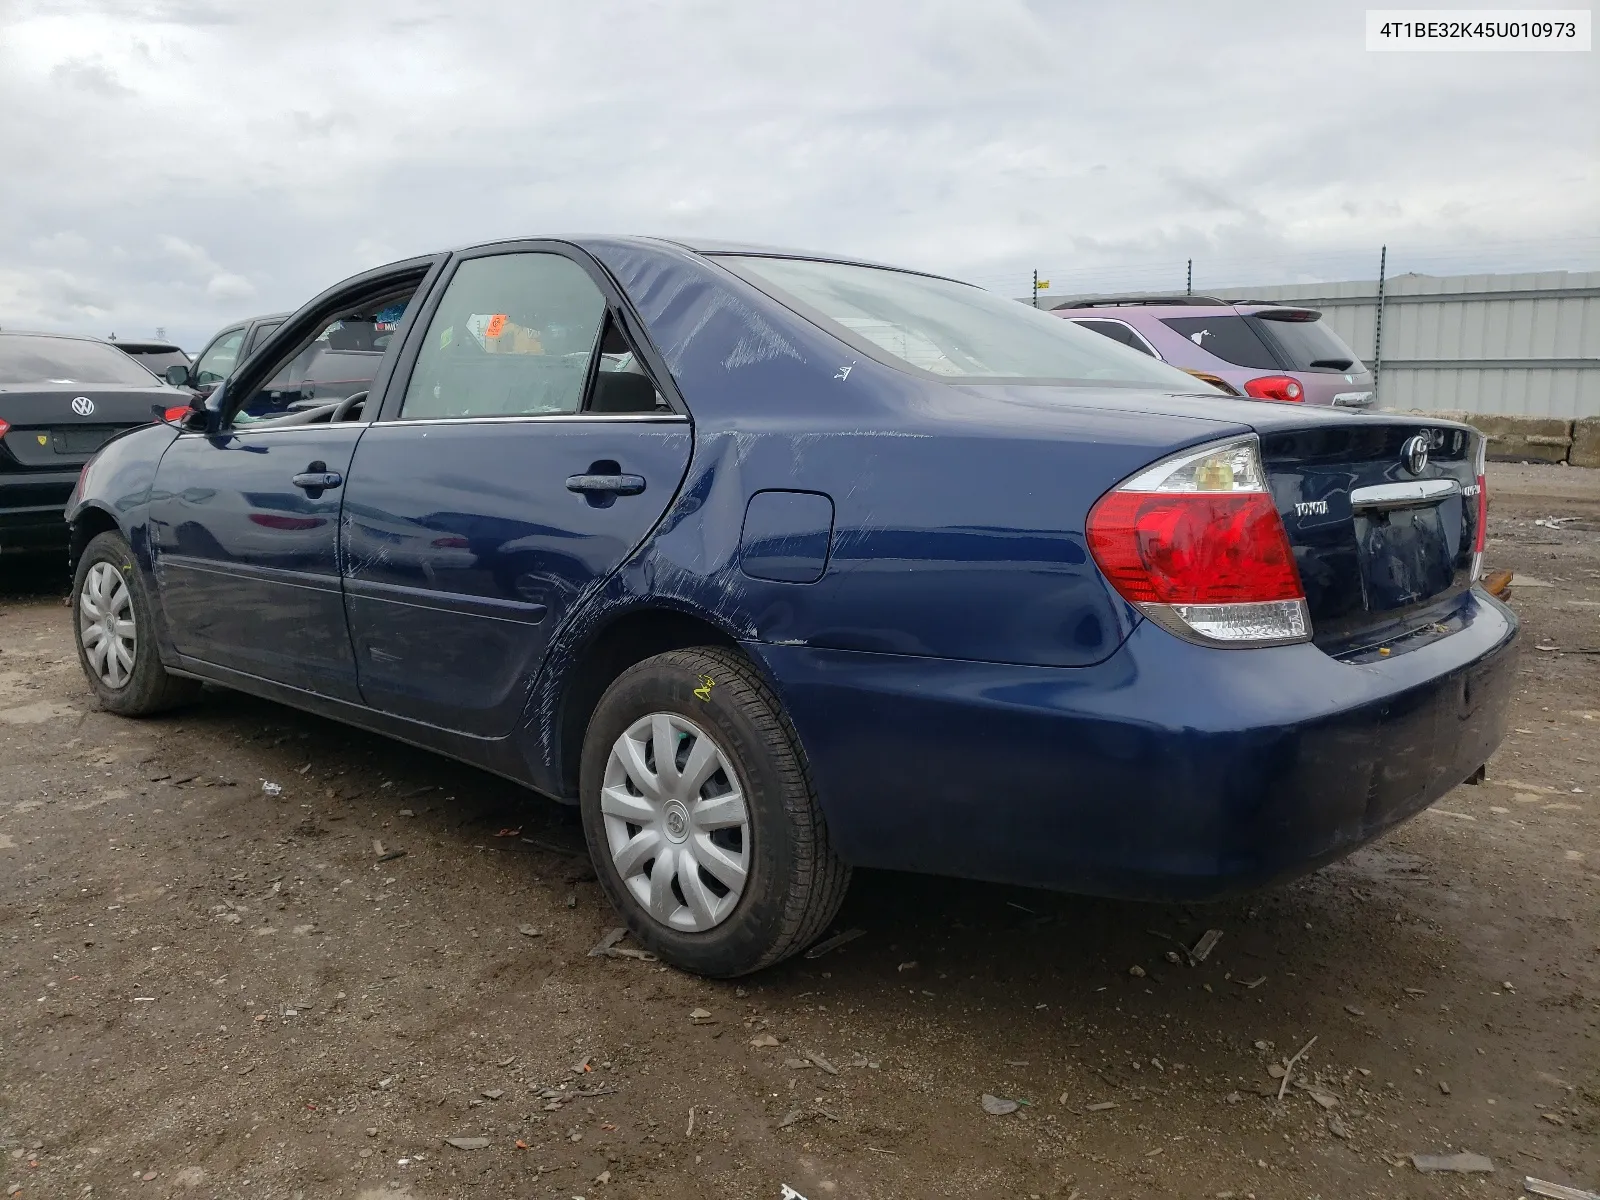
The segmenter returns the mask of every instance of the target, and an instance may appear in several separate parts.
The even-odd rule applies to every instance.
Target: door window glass
[[[1153,355],[1149,347],[1130,326],[1118,321],[1085,319],[1076,319],[1075,323],[1147,355]]]
[[[241,329],[223,335],[204,351],[194,370],[195,381],[202,385],[219,383],[230,375],[238,362],[240,348],[244,339],[245,331]]]
[[[1242,317],[1235,315],[1219,315],[1207,317],[1184,317],[1162,318],[1163,323],[1207,352],[1230,364],[1255,369],[1279,369],[1277,361],[1252,327]]]
[[[576,413],[581,408],[592,355],[605,313],[605,300],[587,274],[572,260],[549,253],[518,253],[466,260],[457,270],[426,333],[400,410],[401,419]]]

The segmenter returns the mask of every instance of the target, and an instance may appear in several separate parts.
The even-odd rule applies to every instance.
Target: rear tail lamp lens
[[[1248,381],[1244,385],[1246,394],[1257,399],[1296,403],[1301,403],[1305,399],[1302,385],[1293,377],[1281,375],[1259,377]]]
[[[168,407],[163,414],[165,420],[169,422],[181,422],[191,410],[190,406],[186,404]]]
[[[8,422],[4,419],[0,417],[0,438],[3,438],[9,430],[10,427]]]
[[[1265,484],[1255,437],[1213,445],[1176,456],[1140,473],[1101,498],[1088,515],[1087,540],[1094,559],[1116,591],[1157,624],[1180,637],[1203,644],[1264,645],[1305,641],[1311,632],[1304,592],[1285,529]]]
[[[1474,537],[1474,554],[1471,571],[1471,580],[1475,582],[1482,576],[1482,567],[1486,542],[1488,500],[1486,482],[1486,458],[1487,438],[1480,435],[1476,458],[1476,519]]]

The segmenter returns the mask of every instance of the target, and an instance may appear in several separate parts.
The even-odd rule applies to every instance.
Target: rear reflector
[[[1258,399],[1297,403],[1303,402],[1304,396],[1302,385],[1293,377],[1281,375],[1254,378],[1243,385],[1247,395]]]
[[[1303,641],[1310,637],[1309,614],[1296,564],[1283,524],[1265,484],[1256,438],[1248,437],[1185,452],[1145,470],[1101,498],[1090,512],[1086,533],[1093,558],[1117,592],[1169,632],[1201,644],[1264,645]]]

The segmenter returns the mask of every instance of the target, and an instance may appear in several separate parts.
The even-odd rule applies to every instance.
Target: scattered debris
[[[1501,570],[1489,574],[1484,581],[1484,587],[1492,595],[1502,600],[1508,597],[1514,576],[1511,570]]]
[[[1224,931],[1217,929],[1208,929],[1188,952],[1192,963],[1197,964],[1204,962],[1223,936]]]
[[[615,927],[608,930],[595,946],[587,952],[587,957],[595,957],[610,956],[615,945],[624,938],[628,932],[626,927]]]
[[[379,855],[376,861],[380,863],[395,860],[406,856],[408,853],[404,848],[387,852]]]
[[[1544,518],[1539,518],[1534,521],[1535,526],[1558,530],[1567,524],[1584,520],[1584,516],[1571,516],[1561,517],[1552,516]]]
[[[269,797],[276,797],[281,795],[283,790],[282,785],[275,782],[262,780],[262,790],[265,795]]]
[[[1523,1186],[1526,1191],[1532,1194],[1558,1200],[1600,1200],[1600,1192],[1592,1191],[1549,1182],[1530,1177],[1525,1177]]]
[[[522,832],[520,827],[514,828],[502,828],[492,835],[496,838],[520,837]]]
[[[774,1048],[780,1045],[779,1040],[776,1036],[768,1033],[758,1035],[752,1039],[750,1045],[755,1048]]]
[[[685,1136],[692,1137],[695,1129],[696,1111],[696,1105],[689,1108],[688,1124]]]
[[[1145,978],[1147,973],[1143,967],[1136,964],[1129,968],[1129,975],[1136,978]]]
[[[496,1088],[482,1091],[481,1094],[485,1099],[494,1100],[500,1099],[504,1094],[504,1090]]]
[[[519,925],[519,932],[524,936],[531,938],[537,938],[542,936],[542,932],[531,924],[523,924]]]
[[[690,1019],[697,1022],[711,1020],[713,1016],[711,1012],[703,1008],[694,1008],[689,1015]]]
[[[1317,1041],[1317,1037],[1313,1036],[1295,1055],[1291,1057],[1285,1065],[1285,1072],[1278,1091],[1277,1098],[1280,1102],[1283,1098],[1294,1068],[1301,1058]]]
[[[1417,1171],[1423,1173],[1492,1173],[1495,1168],[1490,1159],[1478,1154],[1464,1151],[1451,1154],[1411,1154],[1411,1161]]]
[[[1330,1093],[1318,1089],[1307,1087],[1304,1092],[1316,1103],[1325,1110],[1331,1110],[1338,1107],[1339,1102],[1337,1098]]]
[[[1253,980],[1236,980],[1232,981],[1248,989],[1254,989],[1260,986],[1266,982],[1267,977],[1263,975]]]
[[[1107,1111],[1115,1109],[1119,1107],[1117,1102],[1106,1101],[1091,1104],[1086,1107],[1086,1111],[1091,1113]]]
[[[444,1139],[447,1144],[460,1150],[475,1150],[487,1148],[491,1141],[486,1137],[455,1137]]]
[[[917,961],[914,960],[900,963],[897,968],[897,972],[904,972],[910,970],[916,969],[919,965]]]
[[[1361,1017],[1366,1015],[1364,1010],[1358,1006],[1353,1004],[1348,1004],[1344,1006],[1346,1012],[1353,1016]]]
[[[586,849],[580,849],[568,846],[564,846],[539,839],[522,836],[519,841],[545,851],[562,855],[578,857],[587,853]]]
[[[1348,1139],[1350,1135],[1349,1130],[1338,1117],[1330,1116],[1327,1120],[1327,1127],[1330,1133],[1335,1137],[1342,1139]]]
[[[981,1103],[984,1110],[991,1115],[1006,1115],[1014,1112],[1020,1107],[1017,1101],[984,1093],[981,1099]]]
[[[857,939],[865,934],[866,930],[859,928],[852,928],[841,932],[818,943],[805,952],[804,957],[809,960],[814,960]]]
[[[1452,1094],[1450,1085],[1447,1081],[1439,1080],[1438,1085],[1439,1089],[1442,1094],[1447,1096]]]
[[[838,1069],[820,1054],[814,1051],[806,1051],[806,1058],[820,1069],[831,1075],[839,1075]]]
[[[805,1114],[803,1109],[799,1108],[795,1108],[788,1113],[778,1124],[778,1129],[786,1128],[793,1125],[803,1118]]]

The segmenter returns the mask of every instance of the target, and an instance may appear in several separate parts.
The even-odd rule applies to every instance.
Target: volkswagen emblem
[[[71,402],[71,408],[77,415],[85,417],[92,415],[95,410],[94,402],[88,396],[77,396]]]
[[[1400,455],[1402,465],[1413,475],[1419,475],[1426,469],[1429,460],[1430,440],[1428,434],[1418,434],[1406,440],[1401,448]]]

